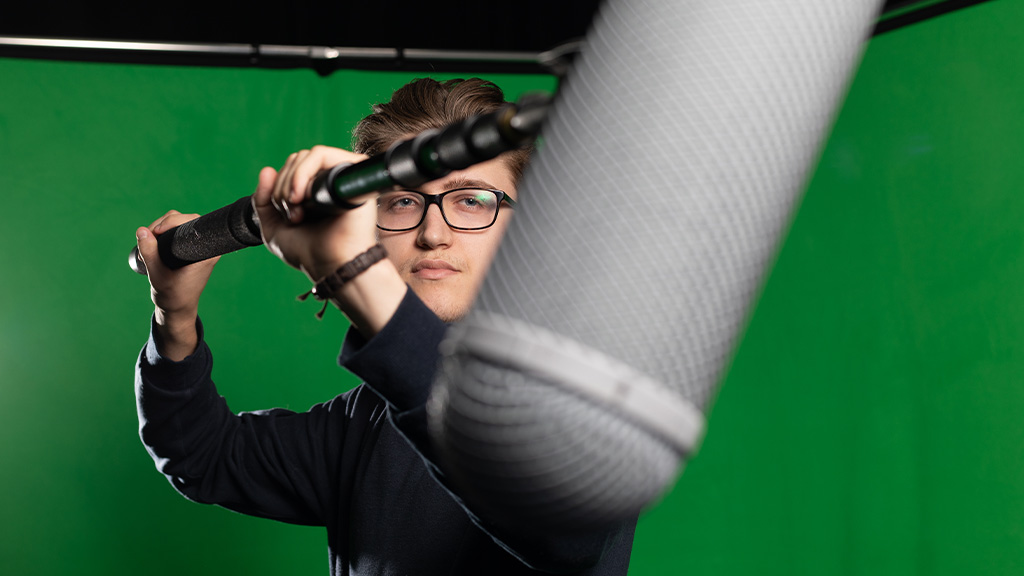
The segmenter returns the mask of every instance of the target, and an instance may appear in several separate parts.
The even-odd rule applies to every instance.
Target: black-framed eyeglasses
[[[382,230],[398,232],[411,230],[420,226],[431,204],[436,204],[449,227],[458,230],[479,230],[488,228],[495,223],[501,203],[505,202],[511,207],[515,207],[516,203],[505,191],[493,189],[469,188],[457,188],[436,195],[410,190],[398,190],[381,193],[378,198],[377,227]]]

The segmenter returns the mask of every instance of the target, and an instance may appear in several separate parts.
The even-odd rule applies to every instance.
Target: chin
[[[453,324],[458,322],[462,320],[468,313],[468,311],[463,311],[456,314],[437,314],[442,321],[447,324]]]
[[[459,306],[446,303],[435,304],[427,303],[428,307],[444,322],[449,324],[457,322],[464,318],[468,313],[469,309],[468,306]]]
[[[468,313],[470,308],[470,303],[466,302],[459,302],[455,301],[443,294],[438,294],[433,290],[413,286],[413,290],[429,309],[445,323],[453,323],[458,321],[465,317]]]

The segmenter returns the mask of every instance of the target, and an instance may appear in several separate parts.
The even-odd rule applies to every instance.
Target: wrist
[[[159,354],[164,357],[173,361],[181,361],[196,351],[199,339],[196,326],[198,317],[196,312],[170,312],[157,308],[154,315],[155,333],[154,338]]]
[[[303,270],[313,284],[319,283],[361,255],[365,253],[376,245],[375,240],[365,243],[360,243],[350,246],[346,245],[334,244],[329,253],[320,254],[313,257],[314,264]]]
[[[382,329],[390,319],[405,295],[407,288],[381,244],[374,244],[343,264],[334,268],[324,276],[314,279],[314,288],[299,298],[304,299],[311,295],[325,304],[316,317],[321,318],[329,302],[335,305],[364,337],[370,338]]]
[[[369,339],[379,333],[390,320],[401,303],[409,289],[390,260],[385,259],[370,267],[366,271],[343,286],[332,296],[331,301],[350,321],[363,337]]]

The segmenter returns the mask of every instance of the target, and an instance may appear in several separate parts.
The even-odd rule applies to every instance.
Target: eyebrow
[[[495,186],[485,181],[479,180],[456,177],[443,182],[442,188],[446,190],[450,190],[458,188],[471,188],[496,189]]]

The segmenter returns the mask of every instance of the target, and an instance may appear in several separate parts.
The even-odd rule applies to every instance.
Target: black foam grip
[[[248,247],[263,244],[259,226],[255,218],[250,196],[246,196],[229,205],[209,213],[175,228],[158,237],[159,256],[166,267],[174,269]]]

